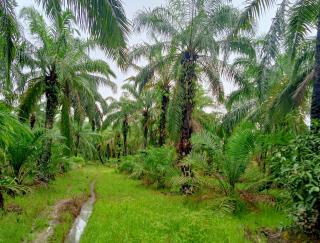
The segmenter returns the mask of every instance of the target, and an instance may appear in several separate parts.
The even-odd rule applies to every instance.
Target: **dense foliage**
[[[255,35],[258,18],[277,1],[251,0],[243,10],[235,8],[229,1],[209,0],[168,0],[163,6],[139,11],[133,20],[132,31],[137,34],[148,31],[150,41],[129,47],[126,42],[130,28],[120,1],[35,0],[43,10],[39,12],[35,7],[24,8],[17,15],[15,0],[0,1],[0,58],[3,64],[0,69],[0,210],[5,209],[4,197],[28,192],[28,185],[50,182],[57,173],[62,173],[91,161],[115,167],[120,171],[164,191],[208,198],[217,207],[236,214],[251,209],[260,203],[276,203],[283,211],[287,210],[300,230],[313,237],[319,237],[320,217],[320,138],[319,134],[320,108],[320,5],[319,0],[280,1],[268,32],[262,35]],[[98,90],[103,85],[116,92],[117,86],[112,80],[117,77],[107,62],[91,57],[94,49],[103,52],[123,69],[134,69],[135,75],[127,79],[122,87],[122,96],[118,99],[103,96]],[[290,202],[285,204],[281,194],[291,194]],[[86,30],[90,37],[84,39],[79,30]],[[233,84],[235,89],[225,89],[227,83]]]
[[[319,175],[320,169],[320,160],[319,153],[320,143],[319,134],[310,134],[306,135],[300,136],[293,140],[287,145],[280,148],[275,153],[272,159],[275,166],[279,168],[279,173],[277,176],[278,181],[283,184],[289,191],[292,197],[293,203],[292,211],[296,221],[303,229],[310,233],[315,233],[319,234],[320,213],[319,209],[320,201],[320,179]]]

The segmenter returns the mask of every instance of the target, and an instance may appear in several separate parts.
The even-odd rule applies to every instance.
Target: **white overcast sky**
[[[137,11],[146,8],[151,8],[162,5],[166,5],[166,0],[123,0],[124,7],[128,18],[131,20],[135,15]],[[120,71],[115,64],[110,61],[108,61],[117,76],[116,80],[114,80],[118,85],[118,93],[113,95],[109,88],[101,88],[100,91],[104,97],[111,96],[118,97],[122,94],[120,88],[124,80],[133,74],[131,71],[125,73]],[[268,11],[259,21],[259,33],[263,33],[267,32],[273,18],[275,14],[275,8]],[[144,35],[131,35],[129,39],[129,46],[144,41],[148,41],[148,37]],[[17,12],[19,12],[22,7],[33,6],[40,8],[36,5],[34,0],[17,0],[18,5]],[[98,51],[91,54],[93,58],[106,59],[105,55],[102,52]],[[233,0],[233,4],[242,9],[245,5],[245,0]],[[225,88],[226,93],[229,93],[233,88],[232,84],[226,83]]]

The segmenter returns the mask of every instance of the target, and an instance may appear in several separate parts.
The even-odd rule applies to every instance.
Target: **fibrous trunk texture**
[[[4,208],[4,199],[3,194],[0,190],[0,210],[3,210]]]
[[[192,133],[192,114],[194,105],[195,85],[194,83],[196,78],[195,69],[195,55],[188,51],[183,54],[184,56],[182,62],[182,76],[180,79],[180,84],[183,90],[182,114],[182,121],[180,139],[178,146],[178,152],[181,158],[182,158],[189,154],[192,148],[190,140]]]
[[[34,128],[36,121],[36,117],[35,113],[32,113],[29,120],[30,121],[30,125],[31,129],[35,129]]]
[[[180,161],[191,152],[192,148],[191,141],[190,141],[192,133],[192,114],[194,105],[195,87],[195,83],[196,77],[195,68],[196,56],[193,52],[187,51],[184,54],[182,62],[182,75],[180,81],[179,81],[183,91],[182,114],[182,121],[180,139],[178,145],[178,152]],[[192,171],[190,166],[182,163],[180,166],[183,176],[188,177],[192,177]],[[192,186],[187,183],[183,184],[181,189],[183,193],[188,194],[193,192]]]
[[[143,127],[144,143],[144,149],[148,148],[147,147],[148,139],[148,128],[149,112],[147,108],[145,111],[144,109],[142,116],[143,114]]]
[[[70,115],[71,111],[71,91],[69,82],[66,82],[63,89],[64,97],[62,102],[61,117],[61,132],[64,137],[65,137],[66,149],[64,149],[64,151],[65,155],[70,156],[73,151],[73,143],[71,119]]]
[[[126,115],[123,121],[122,131],[123,133],[123,143],[124,149],[123,153],[125,157],[128,153],[127,137],[129,128],[128,119],[128,118]]]
[[[47,131],[52,129],[53,128],[54,120],[58,106],[58,89],[57,76],[55,71],[55,67],[51,71],[49,76],[47,76],[45,80],[46,84],[45,94],[46,98],[46,106],[45,123],[45,127]],[[48,137],[44,142],[43,147],[43,151],[39,162],[40,172],[40,177],[39,179],[46,181],[48,180],[48,164],[51,157],[52,138]]]
[[[313,130],[318,132],[320,129],[320,101],[320,16],[319,14],[317,25],[317,31],[316,46],[315,67],[315,80],[313,88],[312,102],[311,107],[311,116],[312,128]]]
[[[164,86],[163,89],[164,94],[163,92],[161,103],[161,111],[159,127],[159,146],[163,146],[165,144],[166,140],[166,134],[167,136],[166,127],[166,117],[169,101],[169,87]]]

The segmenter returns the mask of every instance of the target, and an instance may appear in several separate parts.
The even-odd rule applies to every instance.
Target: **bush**
[[[171,187],[170,183],[172,176],[177,174],[178,172],[174,164],[176,157],[174,148],[163,147],[161,148],[150,148],[145,151],[141,151],[138,155],[130,156],[125,157],[121,164],[120,164],[118,168],[120,172],[125,172],[131,175],[131,177],[138,179],[142,179],[148,184],[153,184],[160,188]]]
[[[222,163],[222,167],[223,173],[231,187],[232,191],[234,189],[235,185],[239,180],[244,173],[247,167],[250,162],[252,154],[254,153],[255,145],[255,136],[256,138],[255,130],[253,125],[249,123],[243,123],[238,127],[228,139],[226,147],[225,155],[226,153],[226,159]]]
[[[142,162],[139,161],[139,156],[135,155],[136,156],[127,156],[124,158],[125,160],[121,162],[119,166],[118,165],[118,170],[125,173],[132,174],[134,172],[135,168],[136,167],[140,165],[138,164]],[[137,179],[139,179],[138,177]]]
[[[288,146],[284,146],[274,153],[272,160],[274,167],[280,169],[280,171],[277,175],[277,180],[283,185],[288,188],[293,202],[292,213],[297,224],[297,225],[303,229],[305,233],[318,234],[320,233],[320,156],[319,152],[320,144],[320,138],[319,134],[311,134],[297,137]]]
[[[162,188],[168,186],[166,182],[169,180],[167,180],[176,170],[175,166],[175,162],[176,158],[175,154],[175,150],[172,148],[162,147],[164,148],[151,148],[146,151],[144,155],[141,156],[143,163],[145,171],[145,178],[149,183],[154,184],[158,187]]]
[[[192,163],[192,167],[196,169],[192,171],[194,172],[200,171],[203,175],[214,175],[215,173],[220,175],[218,178],[225,192],[232,193],[234,192],[235,185],[240,179],[240,178],[244,173],[250,161],[255,149],[255,145],[256,131],[253,124],[249,123],[243,123],[237,128],[229,138],[225,141],[213,134],[207,131],[203,131],[197,134],[193,135],[192,140],[193,148],[193,152],[198,153],[204,153],[200,151],[204,151],[208,158],[196,159],[199,168],[196,168],[196,163]]]
[[[75,169],[83,167],[86,163],[85,159],[83,157],[79,156],[75,157],[75,156],[68,158],[67,163],[68,168],[72,170]]]

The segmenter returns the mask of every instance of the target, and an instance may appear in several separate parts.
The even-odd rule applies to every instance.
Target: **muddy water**
[[[50,217],[51,217],[51,219],[47,228],[41,232],[36,236],[35,240],[31,241],[34,243],[43,243],[48,242],[49,238],[53,235],[54,231],[54,229],[59,223],[59,218],[58,220],[60,210],[64,205],[69,203],[70,200],[60,200],[53,208],[53,210]]]
[[[74,223],[67,237],[66,238],[65,243],[79,243],[80,241],[81,235],[82,235],[90,217],[92,213],[94,202],[95,204],[95,194],[94,189],[95,183],[93,182],[90,187],[90,197],[86,203],[82,206],[81,211],[79,215],[74,222]]]

